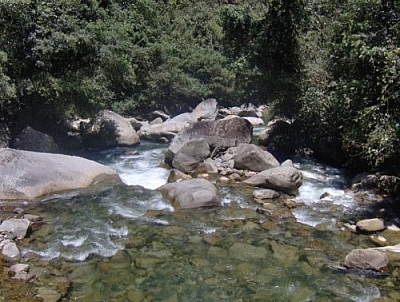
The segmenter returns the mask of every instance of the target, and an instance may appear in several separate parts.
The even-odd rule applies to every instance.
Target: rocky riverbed
[[[230,116],[216,121],[218,103],[211,99],[199,105],[193,112],[172,118],[162,116],[145,126],[134,120],[129,120],[109,112],[100,113],[95,122],[87,124],[88,133],[83,142],[96,150],[79,154],[95,162],[72,156],[49,155],[4,149],[2,163],[7,169],[1,189],[3,201],[0,205],[0,240],[1,252],[0,297],[7,301],[296,301],[399,301],[400,294],[396,286],[400,280],[400,230],[395,219],[389,219],[383,198],[355,186],[359,192],[344,189],[349,182],[343,171],[307,160],[278,160],[264,148],[251,144],[254,126],[258,121]],[[279,146],[287,125],[272,124],[262,141],[271,143],[270,135],[274,133],[273,146]],[[134,128],[141,128],[140,137],[154,140],[139,144]],[[78,173],[85,183],[67,173],[73,166],[72,175]],[[39,169],[36,160],[29,160],[29,156],[41,159]],[[239,115],[249,117],[248,113],[241,111]],[[171,142],[171,146],[154,142]],[[98,140],[105,137],[105,146]]]

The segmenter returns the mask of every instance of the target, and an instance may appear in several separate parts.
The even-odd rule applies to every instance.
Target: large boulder
[[[197,121],[204,120],[215,120],[218,114],[218,104],[216,99],[208,99],[204,101],[203,101],[199,104],[196,107],[193,111],[192,114]]]
[[[234,156],[234,168],[248,170],[259,172],[272,168],[279,166],[279,162],[272,154],[267,151],[262,150],[260,147],[253,144],[240,144],[236,147],[235,147],[233,152]]]
[[[172,164],[173,167],[183,172],[188,173],[194,171],[200,163],[202,163],[210,154],[210,148],[207,142],[203,139],[195,139],[187,142],[183,145],[173,159]]]
[[[374,218],[372,219],[364,219],[357,222],[356,225],[357,229],[362,232],[375,232],[384,230],[386,228],[383,220],[379,218]]]
[[[84,188],[101,181],[121,182],[117,173],[111,169],[103,165],[80,157],[57,154],[41,153],[4,148],[0,150],[0,200],[12,200],[19,199],[28,200],[42,196],[46,196],[53,193]]]
[[[11,145],[12,148],[29,151],[43,152],[54,153],[58,151],[58,146],[50,135],[40,132],[28,126],[21,131],[14,139]]]
[[[105,148],[119,146],[130,146],[139,143],[139,136],[132,126],[129,120],[112,111],[104,110],[99,113],[84,134],[83,138],[85,146],[91,148]]]
[[[210,148],[218,148],[222,149],[236,146],[242,143],[250,143],[252,139],[252,124],[242,118],[236,117],[232,118],[213,121],[208,120],[200,121],[193,124],[180,133],[172,142],[166,153],[165,158],[167,163],[171,163],[174,157],[185,143],[193,139],[204,139],[209,144]]]
[[[27,235],[28,229],[30,226],[30,221],[26,219],[23,219],[11,218],[3,221],[0,226],[0,233],[7,233],[11,234],[17,238],[18,239],[23,239]]]
[[[173,119],[172,119],[160,124],[156,124],[143,126],[138,132],[140,136],[140,138],[145,139],[162,142],[168,142],[172,141],[175,136],[186,128],[190,125],[188,122],[179,122]]]
[[[202,207],[221,206],[221,201],[218,195],[218,191],[216,187],[210,182],[206,179],[198,178],[199,179],[184,180],[179,182],[166,184],[156,189],[163,194],[167,199],[171,201],[174,207],[180,209],[186,209]]]
[[[369,249],[354,249],[345,257],[344,264],[347,268],[352,268],[364,270],[372,270],[380,272],[386,270],[389,262],[388,257],[385,253],[377,250]]]
[[[279,191],[283,192],[290,195],[296,195],[298,192],[298,188],[301,186],[303,179],[302,173],[294,167],[286,166],[280,166],[278,167],[269,169],[261,172],[251,177],[243,182],[243,183],[251,186],[262,187]]]

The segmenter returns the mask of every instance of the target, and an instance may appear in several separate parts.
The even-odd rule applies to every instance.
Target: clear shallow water
[[[64,259],[64,266],[71,270],[72,287],[68,297],[69,301],[371,301],[381,295],[375,280],[355,275],[339,273],[329,267],[339,264],[347,253],[355,247],[349,240],[334,228],[335,220],[355,206],[353,199],[342,190],[345,182],[341,171],[307,162],[295,163],[305,174],[305,182],[300,191],[299,197],[305,201],[307,206],[294,210],[297,219],[275,219],[255,212],[257,205],[251,201],[252,191],[239,188],[220,187],[224,207],[217,209],[203,209],[175,212],[169,203],[153,189],[166,182],[168,171],[158,167],[163,155],[165,145],[143,143],[131,149],[123,148],[89,154],[86,156],[115,168],[128,186],[119,186],[99,192],[85,192],[81,194],[62,195],[42,201],[35,205],[35,210],[42,215],[46,224],[35,233],[31,244],[23,249],[23,253],[33,251],[49,259]],[[321,202],[318,197],[326,191],[332,195],[331,201]],[[312,227],[326,223],[330,225],[322,231]]]

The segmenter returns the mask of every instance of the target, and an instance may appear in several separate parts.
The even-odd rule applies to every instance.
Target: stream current
[[[223,203],[221,208],[176,211],[155,189],[166,182],[169,171],[159,167],[166,145],[146,142],[132,148],[121,148],[84,154],[89,158],[116,169],[126,186],[118,186],[100,191],[89,191],[58,195],[37,202],[34,206],[35,211],[43,217],[45,225],[31,235],[35,238],[22,249],[22,253],[34,252],[48,259],[58,259],[61,267],[67,267],[72,284],[67,301],[371,301],[381,296],[382,288],[381,280],[336,271],[333,267],[340,264],[345,255],[360,244],[360,237],[349,232],[339,231],[335,222],[344,220],[359,207],[351,194],[345,192],[346,177],[342,171],[309,161],[294,159],[295,165],[303,172],[304,182],[297,197],[304,201],[305,205],[292,210],[296,219],[277,219],[256,212],[257,205],[252,201],[252,190],[235,187],[219,187]],[[329,199],[320,200],[320,195],[329,192]]]

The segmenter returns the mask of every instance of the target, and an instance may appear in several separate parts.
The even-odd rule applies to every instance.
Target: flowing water
[[[166,182],[169,172],[159,167],[166,145],[144,142],[137,147],[116,149],[85,155],[115,169],[127,186],[118,186],[101,191],[97,190],[56,196],[37,202],[32,209],[44,218],[45,224],[37,231],[33,233],[31,242],[23,247],[22,253],[34,252],[57,263],[59,271],[64,271],[73,282],[66,300],[71,301],[370,301],[381,296],[382,288],[381,281],[357,275],[340,273],[334,269],[359,242],[355,235],[337,229],[336,222],[355,210],[356,205],[352,196],[343,190],[346,180],[344,174],[339,170],[305,161],[296,161],[296,166],[304,172],[305,180],[298,197],[305,202],[305,206],[292,210],[297,219],[275,218],[255,212],[257,206],[252,200],[252,190],[235,187],[219,187],[224,205],[220,208],[174,211],[170,204],[154,189]],[[320,201],[320,195],[329,191],[329,198]]]

